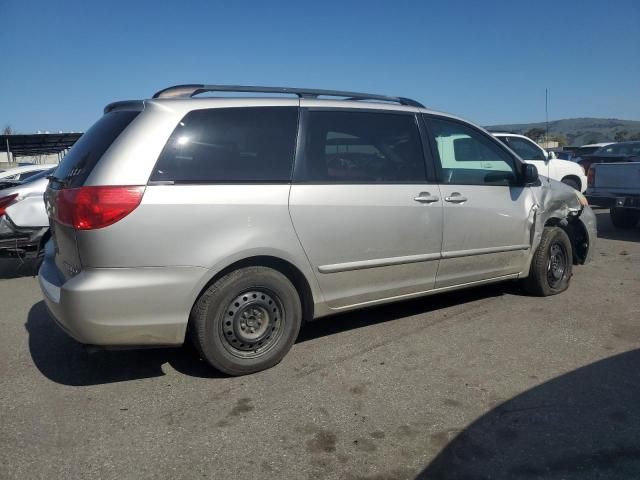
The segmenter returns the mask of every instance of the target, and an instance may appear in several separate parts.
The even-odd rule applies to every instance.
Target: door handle
[[[414,197],[414,201],[421,203],[433,203],[439,201],[439,197],[434,195],[432,195],[428,192],[421,192],[417,195],[419,196]]]
[[[451,203],[463,203],[467,201],[467,197],[462,196],[459,192],[454,192],[449,196],[445,197],[445,201]]]

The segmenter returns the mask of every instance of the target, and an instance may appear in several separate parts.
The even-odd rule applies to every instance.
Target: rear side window
[[[185,116],[171,135],[158,160],[151,177],[150,181],[168,181],[178,183],[270,182],[290,182],[297,133],[298,107],[244,107],[195,110]]]
[[[421,183],[426,181],[425,164],[418,126],[414,115],[376,112],[309,110],[308,115],[303,160],[296,168],[296,180],[304,182],[354,183]]]
[[[115,140],[133,120],[140,113],[137,111],[115,111],[106,114],[81,136],[61,162],[55,172],[54,177],[62,182],[66,187],[77,187],[82,186],[102,156]]]
[[[523,159],[528,160],[533,160],[542,161],[546,160],[544,153],[541,149],[529,141],[518,137],[500,137],[496,137],[507,145]]]

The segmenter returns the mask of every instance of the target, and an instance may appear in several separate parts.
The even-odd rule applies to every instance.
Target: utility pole
[[[7,162],[10,163],[12,162],[12,159],[8,135],[6,137],[6,144],[7,158]]]

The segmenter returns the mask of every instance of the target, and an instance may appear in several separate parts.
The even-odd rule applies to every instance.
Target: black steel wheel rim
[[[284,307],[278,296],[273,292],[264,288],[253,288],[235,297],[228,305],[224,311],[219,333],[225,349],[234,356],[242,358],[253,358],[261,356],[273,348],[281,337],[286,320]]]
[[[547,278],[550,288],[557,288],[561,283],[566,275],[568,258],[566,250],[563,244],[559,242],[553,242],[549,248],[549,257],[547,265]]]

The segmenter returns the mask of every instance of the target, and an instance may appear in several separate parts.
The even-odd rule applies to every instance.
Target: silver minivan
[[[61,327],[81,343],[102,346],[176,346],[191,338],[204,359],[219,370],[236,376],[276,365],[293,345],[303,322],[340,312],[499,281],[520,279],[525,290],[536,295],[553,295],[568,288],[573,265],[587,262],[595,239],[595,218],[583,195],[560,183],[538,176],[537,171],[483,129],[451,115],[435,112],[410,99],[348,92],[288,88],[185,85],[164,89],[148,100],[119,102],[106,106],[104,116],[80,138],[52,176],[45,197],[52,235],[38,277],[48,308]],[[231,96],[228,92],[259,92],[276,98]]]

